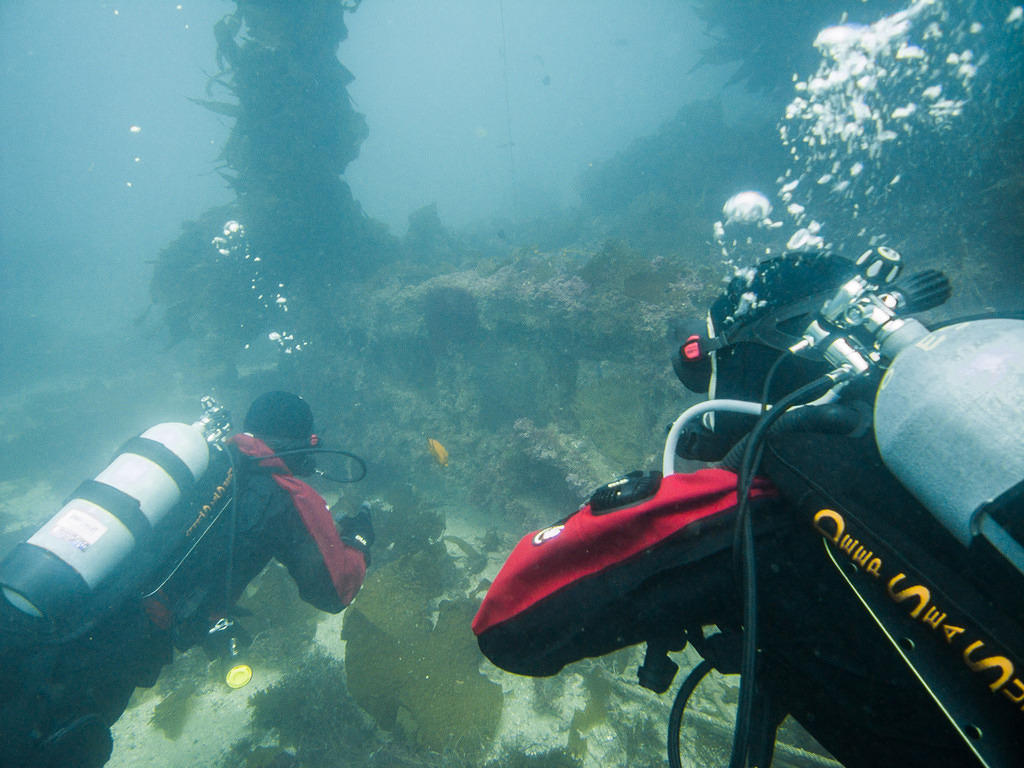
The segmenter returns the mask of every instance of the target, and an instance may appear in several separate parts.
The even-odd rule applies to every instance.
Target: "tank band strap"
[[[132,453],[143,457],[153,462],[163,469],[173,480],[183,498],[189,498],[195,490],[195,480],[190,469],[174,452],[158,441],[138,436],[127,441],[121,448],[119,453]]]
[[[81,499],[95,504],[113,515],[129,529],[137,544],[146,541],[152,534],[152,525],[142,512],[139,501],[125,492],[105,483],[91,479],[83,482],[70,497],[70,499]]]

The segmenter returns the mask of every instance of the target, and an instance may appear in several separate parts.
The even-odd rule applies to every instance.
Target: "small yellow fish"
[[[447,449],[438,441],[432,438],[427,439],[428,449],[431,454],[441,466],[447,467],[449,462],[449,455]]]

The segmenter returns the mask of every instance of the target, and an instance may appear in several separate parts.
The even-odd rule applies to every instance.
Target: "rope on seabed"
[[[782,756],[800,768],[842,768],[842,764],[834,759],[778,740],[775,747],[776,756]],[[734,724],[728,720],[703,712],[691,709],[686,712],[686,720],[692,727],[700,723],[701,727],[719,735],[725,737],[731,736]]]

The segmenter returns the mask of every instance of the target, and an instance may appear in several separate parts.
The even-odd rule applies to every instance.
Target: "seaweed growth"
[[[347,609],[344,625],[348,687],[355,699],[384,729],[397,731],[408,743],[434,753],[446,753],[471,758],[481,755],[496,730],[502,707],[502,688],[479,673],[481,657],[469,625],[478,602],[464,599],[440,601],[435,621],[430,608],[453,578],[453,565],[442,544],[394,561],[371,574],[360,593],[359,600]]]
[[[284,4],[262,0],[238,0],[236,12],[217,24],[218,57],[226,64],[231,91],[238,100],[238,116],[223,154],[227,168],[223,173],[237,192],[257,250],[274,258],[283,277],[295,278],[296,268],[329,268],[361,215],[346,183],[340,178],[369,132],[364,117],[354,110],[346,89],[354,78],[335,56],[338,45],[348,37],[341,4],[328,0]]]
[[[168,693],[155,707],[149,723],[161,730],[168,739],[175,740],[181,735],[191,710],[192,704],[193,691],[185,688],[178,688]]]
[[[161,731],[170,740],[177,740],[184,732],[194,708],[202,698],[204,685],[208,677],[209,660],[206,654],[195,648],[177,656],[174,664],[164,668],[153,691],[162,699],[155,705],[148,724]],[[143,693],[143,688],[137,688],[134,695],[138,697]]]
[[[375,731],[365,716],[354,703],[346,690],[344,664],[319,650],[313,650],[292,671],[274,685],[251,696],[249,704],[253,711],[252,723],[255,733],[270,732],[276,734],[279,746],[294,749],[299,764],[327,767],[351,765],[350,755],[367,754],[376,743]]]
[[[296,309],[325,302],[324,290],[331,280],[358,272],[387,248],[383,232],[366,218],[342,176],[369,132],[364,117],[354,109],[346,88],[354,78],[335,56],[339,45],[348,35],[343,13],[359,5],[328,0],[286,4],[269,0],[236,0],[237,9],[216,24],[217,58],[222,69],[208,81],[209,96],[224,96],[231,101],[207,99],[192,101],[234,120],[218,169],[238,197],[232,207],[208,212],[159,256],[151,288],[153,301],[167,307],[167,323],[176,339],[204,331],[216,337],[249,341],[258,333],[281,331],[267,326],[284,300],[291,299],[289,323],[310,325],[299,332],[308,337],[315,329],[314,313],[296,318]],[[228,215],[243,224],[246,241],[244,253],[234,253],[235,247],[213,246]]]

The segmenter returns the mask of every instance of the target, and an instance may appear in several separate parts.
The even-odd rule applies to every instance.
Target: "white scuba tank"
[[[68,502],[24,543],[17,546],[0,563],[0,589],[9,603],[30,616],[45,619],[59,627],[73,624],[88,603],[114,576],[127,570],[137,572],[131,561],[146,554],[137,551],[151,544],[156,550],[162,543],[149,541],[164,520],[205,473],[211,461],[210,449],[201,424],[163,423],[152,427],[130,442],[94,480],[83,483]]]
[[[965,547],[978,535],[983,535],[1024,574],[1024,550],[993,513],[993,505],[1024,482],[1024,320],[991,318],[964,322],[937,329],[902,350],[892,362],[879,388],[875,403],[875,438],[881,457],[888,468]]]

